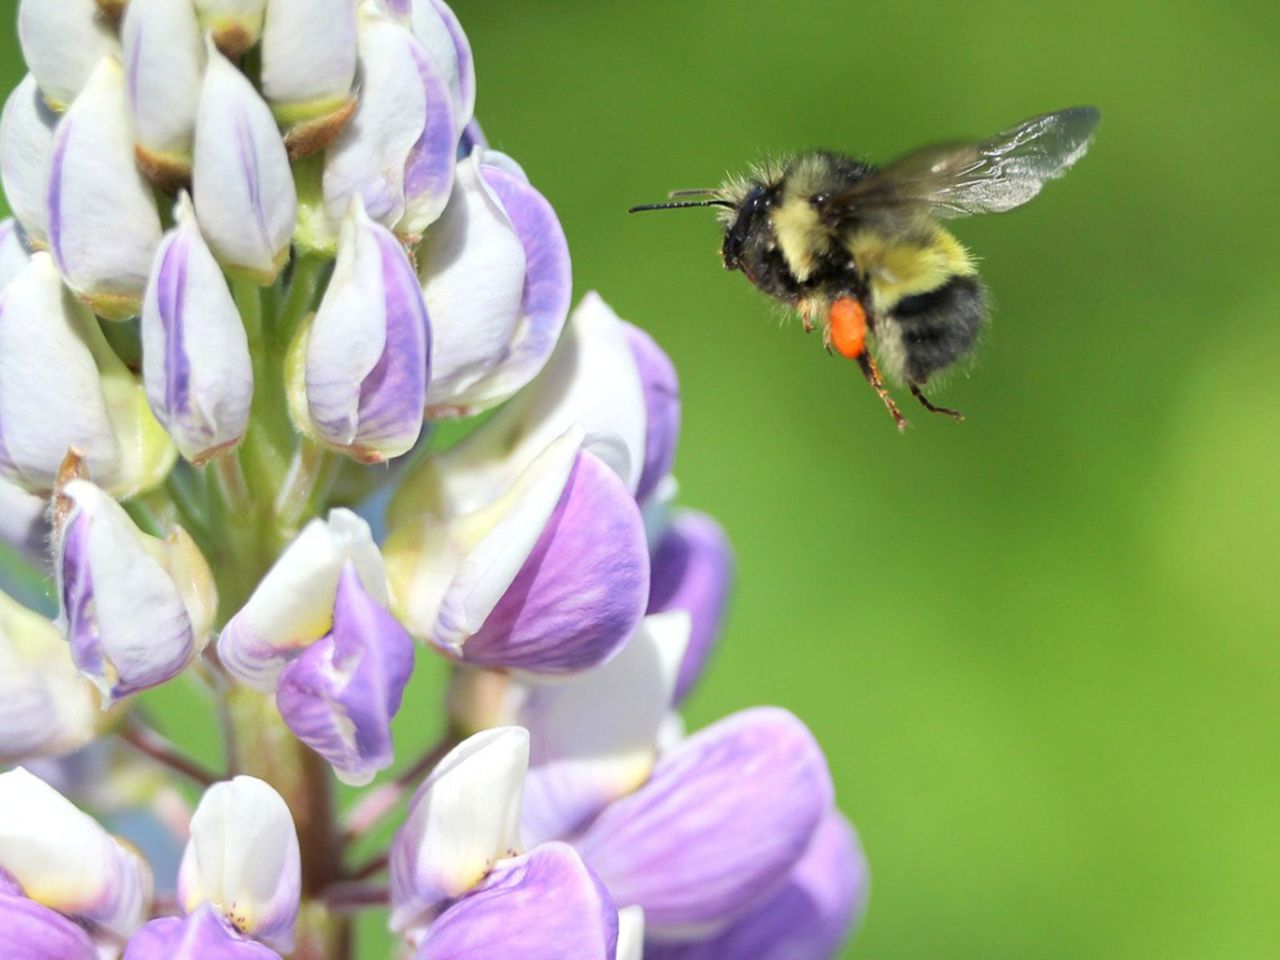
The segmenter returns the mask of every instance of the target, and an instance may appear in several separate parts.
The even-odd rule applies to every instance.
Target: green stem
[[[341,456],[303,437],[275,501],[275,513],[278,532],[282,540],[288,541],[297,532],[303,520],[315,513],[327,498],[341,463]]]

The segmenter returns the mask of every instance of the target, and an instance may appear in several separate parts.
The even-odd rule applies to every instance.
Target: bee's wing
[[[1101,114],[1095,107],[1076,107],[1032,118],[1011,129],[981,142],[935,145],[909,153],[827,201],[828,214],[835,220],[869,217],[905,218],[924,213],[943,218],[1008,211],[1033,199],[1046,181],[1060,176],[1086,152]]]

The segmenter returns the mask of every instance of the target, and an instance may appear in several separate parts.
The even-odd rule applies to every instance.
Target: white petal
[[[287,954],[292,948],[293,927],[298,908],[300,885],[300,849],[291,812],[279,794],[264,781],[248,776],[238,776],[231,780],[213,785],[205,793],[192,818],[190,836],[179,874],[179,901],[188,914],[207,901],[219,910],[238,930]]]
[[[48,523],[46,518],[48,503],[45,498],[30,493],[10,480],[0,477],[0,539],[16,550],[30,564],[42,570],[48,565]]]
[[[406,162],[425,125],[427,107],[425,90],[418,70],[417,58],[424,55],[411,34],[370,4],[362,5],[359,12],[360,93],[356,112],[327,152],[323,188],[327,213],[335,222],[342,219],[353,196],[359,196],[369,216],[389,227],[394,226],[404,212],[404,179]]]
[[[112,57],[102,60],[56,130],[48,196],[50,249],[68,285],[93,305],[96,312],[114,319],[123,319],[137,312],[153,256],[161,236],[161,224],[152,189],[137,168],[126,105],[125,77],[121,64]]]
[[[498,859],[519,854],[519,816],[522,783],[528,761],[529,735],[519,727],[506,727],[480,732],[462,743],[446,756],[416,794],[405,823],[393,843],[391,865],[393,911],[391,921],[393,929],[404,930],[445,900],[460,896],[478,883]]]
[[[424,295],[433,326],[433,376],[427,403],[442,402],[466,389],[490,371],[502,357],[519,321],[526,267],[524,248],[500,201],[484,181],[480,171],[480,151],[458,164],[454,193],[443,215],[430,229],[418,254]]]
[[[65,109],[82,89],[102,56],[119,55],[119,48],[112,29],[99,15],[95,0],[22,0],[19,8],[18,29],[24,58],[36,78],[45,97],[58,109]]]
[[[258,40],[262,31],[266,4],[266,0],[194,0],[194,4],[202,29],[213,34],[222,49],[228,49],[227,41],[238,50],[247,50]]]
[[[43,246],[48,244],[48,215],[47,196],[54,135],[58,117],[44,102],[34,77],[29,73],[6,99],[0,123],[0,175],[8,204],[33,241]]]
[[[150,872],[140,859],[46,783],[21,767],[0,775],[0,868],[16,879],[28,897],[63,913],[87,918],[120,937],[127,937],[143,923],[153,887]]]
[[[108,417],[97,368],[84,337],[84,325],[92,322],[66,292],[48,254],[39,253],[0,296],[0,465],[8,476],[36,493],[50,490],[69,447],[79,448],[94,476],[114,476],[118,470],[120,452]]]
[[[269,281],[274,278],[287,250],[294,226],[297,199],[295,185],[284,144],[271,112],[247,78],[209,43],[208,62],[197,119],[193,184],[194,199],[201,228],[212,249],[226,267],[252,272]]]
[[[357,54],[355,0],[273,0],[267,5],[262,44],[262,89],[274,105],[344,99],[350,91],[355,74]]]
[[[176,3],[171,0],[130,0],[122,28],[124,58],[129,79],[130,107],[138,144],[152,153],[190,159],[205,58],[205,48],[195,10],[189,3]]]
[[[386,577],[382,559],[367,523],[349,510],[334,509],[326,520],[316,519],[309,522],[275,562],[243,608],[230,620],[219,639],[218,650],[225,666],[243,682],[265,692],[273,691],[280,671],[292,656],[329,632],[332,625],[333,608],[343,567],[352,561],[365,590],[385,608],[387,600]]]

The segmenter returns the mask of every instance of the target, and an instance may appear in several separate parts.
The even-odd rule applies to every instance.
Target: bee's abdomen
[[[905,297],[895,303],[890,315],[891,322],[897,327],[902,373],[910,382],[924,384],[936,372],[953,364],[968,354],[975,345],[987,313],[985,291],[977,277],[972,275],[956,275],[934,290]]]

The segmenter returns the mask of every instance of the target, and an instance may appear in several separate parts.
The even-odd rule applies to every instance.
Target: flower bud
[[[736,921],[721,934],[705,940],[686,943],[651,943],[645,953],[646,960],[826,960],[834,955],[864,911],[868,892],[868,873],[865,857],[850,823],[834,809],[823,819],[802,859],[792,869],[782,889]]]
[[[476,957],[519,957],[523,960],[614,960],[618,944],[618,913],[608,892],[571,848],[563,844],[546,844],[523,856],[499,862],[479,887],[446,910],[429,928],[415,956],[416,960],[465,960]]]
[[[229,58],[237,58],[252,47],[258,40],[262,32],[266,0],[194,0],[194,5],[202,31],[210,33],[219,49]]]
[[[183,456],[197,465],[240,442],[247,428],[253,391],[252,363],[244,326],[226,281],[200,231],[189,198],[184,194],[178,202],[176,227],[165,236],[157,253],[144,300],[141,328],[143,347],[143,373],[147,396],[153,411],[172,437]]]
[[[0,928],[4,933],[8,955],[26,960],[98,960],[98,954],[92,941],[82,927],[53,910],[23,896],[0,892]]]
[[[281,672],[276,703],[287,725],[299,739],[326,759],[342,782],[358,786],[369,783],[376,772],[390,765],[394,757],[389,723],[398,710],[414,664],[414,643],[404,629],[364,588],[352,564],[346,564],[337,588],[331,633],[306,649]]]
[[[49,186],[48,205],[50,251],[68,285],[97,313],[107,319],[124,320],[138,313],[152,259],[161,237],[161,225],[153,191],[137,167],[127,111],[125,73],[119,61],[110,56],[101,61],[55,131]]]
[[[344,223],[334,272],[312,323],[303,329],[289,371],[291,403],[298,426],[321,442],[366,463],[378,463],[408,452],[420,437],[430,366],[430,325],[414,271],[400,242],[385,228],[369,219],[357,197]]]
[[[122,960],[281,960],[280,955],[268,947],[244,936],[210,904],[205,903],[186,917],[163,917],[149,922],[130,939]]]
[[[416,236],[443,212],[451,191],[459,129],[451,106],[446,79],[417,39],[368,1],[360,7],[359,47],[361,68],[360,97],[353,118],[327,151],[323,184],[325,203],[330,219],[339,220],[347,210],[353,197],[359,197],[372,218],[404,235]]]
[[[28,73],[6,100],[0,120],[0,178],[8,204],[35,246],[44,247],[48,245],[48,187],[55,129],[58,117],[44,102],[34,77]]]
[[[137,160],[150,180],[166,188],[189,180],[195,125],[205,59],[205,46],[196,13],[190,3],[167,0],[132,0],[123,22],[122,35],[129,94],[129,106],[135,134]]]
[[[167,436],[148,409],[143,390],[106,342],[96,321],[67,294],[48,254],[39,253],[0,295],[0,472],[34,493],[50,492],[69,449],[77,450],[97,482],[114,494],[123,496],[154,485],[166,476],[175,455]]]
[[[656,760],[660,732],[669,709],[676,678],[689,636],[689,615],[678,611],[648,616],[620,653],[604,666],[564,683],[530,688],[516,714],[516,721],[529,729],[533,745],[522,820],[524,841],[529,844],[571,836],[609,803],[634,791],[649,778]]]
[[[343,106],[349,98],[356,71],[357,57],[357,0],[271,0],[267,5],[262,40],[262,90],[272,104],[278,118],[287,125],[331,113]]]
[[[163,541],[140,532],[117,502],[86,480],[71,480],[58,490],[61,515],[55,535],[55,569],[61,606],[60,623],[71,645],[71,654],[78,668],[98,686],[107,702],[166,681],[178,674],[205,645],[216,608],[216,593],[208,566],[185,531],[178,527]]]
[[[397,611],[410,630],[465,663],[493,669],[519,669],[530,674],[567,675],[598,666],[616,653],[638,624],[648,588],[648,552],[639,510],[617,477],[596,457],[582,449],[583,433],[575,426],[553,442],[517,478],[506,479],[501,461],[454,472],[446,457],[428,464],[391,508],[392,531],[385,548]]]
[[[201,93],[195,133],[193,191],[200,226],[208,243],[224,267],[252,275],[265,285],[272,282],[287,258],[295,220],[297,197],[288,156],[271,112],[248,79],[208,42],[208,63]]]
[[[495,155],[477,151],[458,164],[455,189],[442,217],[428,232],[419,254],[420,275],[434,334],[433,380],[428,395],[430,417],[470,416],[503,402],[523,387],[545,366],[563,327],[571,296],[571,269],[566,239],[553,210],[542,196]],[[562,422],[551,436],[568,426]]]
[[[0,763],[17,763],[31,758],[60,756],[86,745],[96,734],[96,724],[101,715],[93,687],[80,675],[55,624],[0,593]]]
[[[18,13],[18,31],[24,59],[39,84],[42,94],[51,107],[61,113],[81,91],[102,58],[119,54],[119,46],[111,26],[98,13],[94,0],[21,0]]]
[[[680,511],[675,517],[662,537],[653,556],[649,608],[650,613],[673,610],[686,610],[692,618],[692,632],[676,686],[673,703],[677,705],[684,700],[703,672],[716,644],[725,618],[734,575],[734,560],[732,550],[724,531],[711,517],[692,511]]]
[[[404,823],[393,840],[390,856],[392,929],[403,933],[431,920],[438,907],[476,887],[498,860],[515,855],[520,849],[519,826],[522,785],[529,758],[529,733],[518,727],[500,727],[475,734],[447,754],[415,794]]]
[[[212,786],[205,792],[191,820],[191,833],[178,875],[178,901],[187,914],[194,914],[204,903],[213,906],[236,930],[286,954],[293,948],[293,930],[299,907],[301,876],[299,843],[290,810],[278,793],[264,781],[248,776],[239,776]]]
[[[825,759],[808,730],[792,715],[775,707],[742,711],[696,734],[663,756],[646,785],[607,807],[574,844],[618,901],[642,906],[650,939],[691,939],[712,933],[771,893],[803,855],[832,800],[832,787]]]
[[[218,654],[224,666],[241,682],[261,692],[274,692],[281,672],[289,661],[333,630],[334,609],[341,575],[349,562],[353,565],[364,591],[380,605],[386,606],[386,578],[382,560],[367,523],[347,509],[334,509],[326,520],[312,519],[282,553],[246,603],[225,626],[218,640]]]
[[[99,824],[34,775],[20,767],[0,775],[0,869],[19,884],[25,896],[61,914],[91,922],[105,940],[126,938],[143,923],[152,893],[152,877],[145,863],[131,850],[107,833]]]

